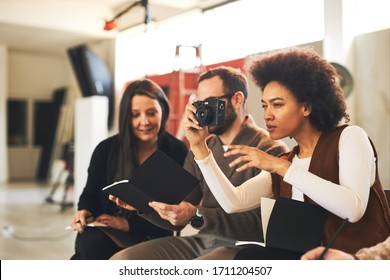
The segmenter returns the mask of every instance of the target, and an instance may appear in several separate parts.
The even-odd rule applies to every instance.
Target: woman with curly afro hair
[[[261,197],[275,198],[282,197],[319,205],[330,213],[324,227],[322,244],[326,246],[342,222],[348,218],[347,224],[333,244],[334,248],[353,254],[360,248],[372,246],[386,239],[390,233],[390,211],[378,176],[376,151],[371,141],[363,129],[354,125],[348,125],[349,119],[347,108],[336,70],[331,64],[314,52],[308,49],[293,48],[269,53],[255,58],[250,64],[249,71],[255,83],[262,91],[262,104],[266,126],[272,139],[292,138],[298,143],[292,150],[276,157],[267,154],[255,148],[241,145],[230,145],[224,156],[233,157],[230,166],[238,172],[254,167],[263,170],[260,174],[239,186],[233,186],[219,168],[207,146],[205,140],[207,129],[198,125],[194,115],[195,109],[192,105],[187,106],[188,119],[185,125],[186,134],[197,162],[212,192],[225,211],[229,213],[240,212],[259,207]],[[299,259],[302,254],[257,246],[250,246],[236,254],[236,259]]]

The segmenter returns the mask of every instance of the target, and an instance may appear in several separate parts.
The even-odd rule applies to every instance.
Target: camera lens
[[[199,107],[198,107],[196,112],[195,115],[198,122],[200,126],[205,126],[211,123],[212,118],[212,114],[211,109],[205,106],[201,106]]]

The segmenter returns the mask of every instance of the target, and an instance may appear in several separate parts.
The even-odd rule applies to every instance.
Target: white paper
[[[276,200],[271,198],[261,197],[261,210],[262,224],[264,241],[265,245],[266,243],[266,237],[267,229],[270,217],[272,211]]]
[[[262,197],[261,200],[261,213],[262,221],[263,235],[264,243],[260,242],[252,241],[237,241],[235,244],[236,246],[252,244],[258,245],[264,247],[266,246],[266,234],[269,221],[270,217],[272,211],[276,200],[271,198]]]
[[[251,244],[258,245],[264,247],[265,247],[265,243],[253,241],[236,241],[235,245],[238,246]]]
[[[97,226],[102,227],[106,227],[108,226],[100,222],[95,221],[90,223],[89,222],[86,226],[91,227],[95,227]],[[72,228],[71,226],[67,226],[66,228],[65,226],[65,230],[71,230]]]

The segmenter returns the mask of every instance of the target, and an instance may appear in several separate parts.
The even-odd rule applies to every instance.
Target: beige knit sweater
[[[390,235],[386,240],[372,247],[360,249],[357,253],[356,251],[355,257],[360,260],[390,260]]]

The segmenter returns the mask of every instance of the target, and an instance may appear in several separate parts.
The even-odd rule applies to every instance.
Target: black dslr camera
[[[215,99],[209,99],[211,100],[199,101],[192,103],[197,109],[195,115],[196,119],[200,126],[219,125],[223,125],[225,117],[225,106],[226,102],[221,100]]]

